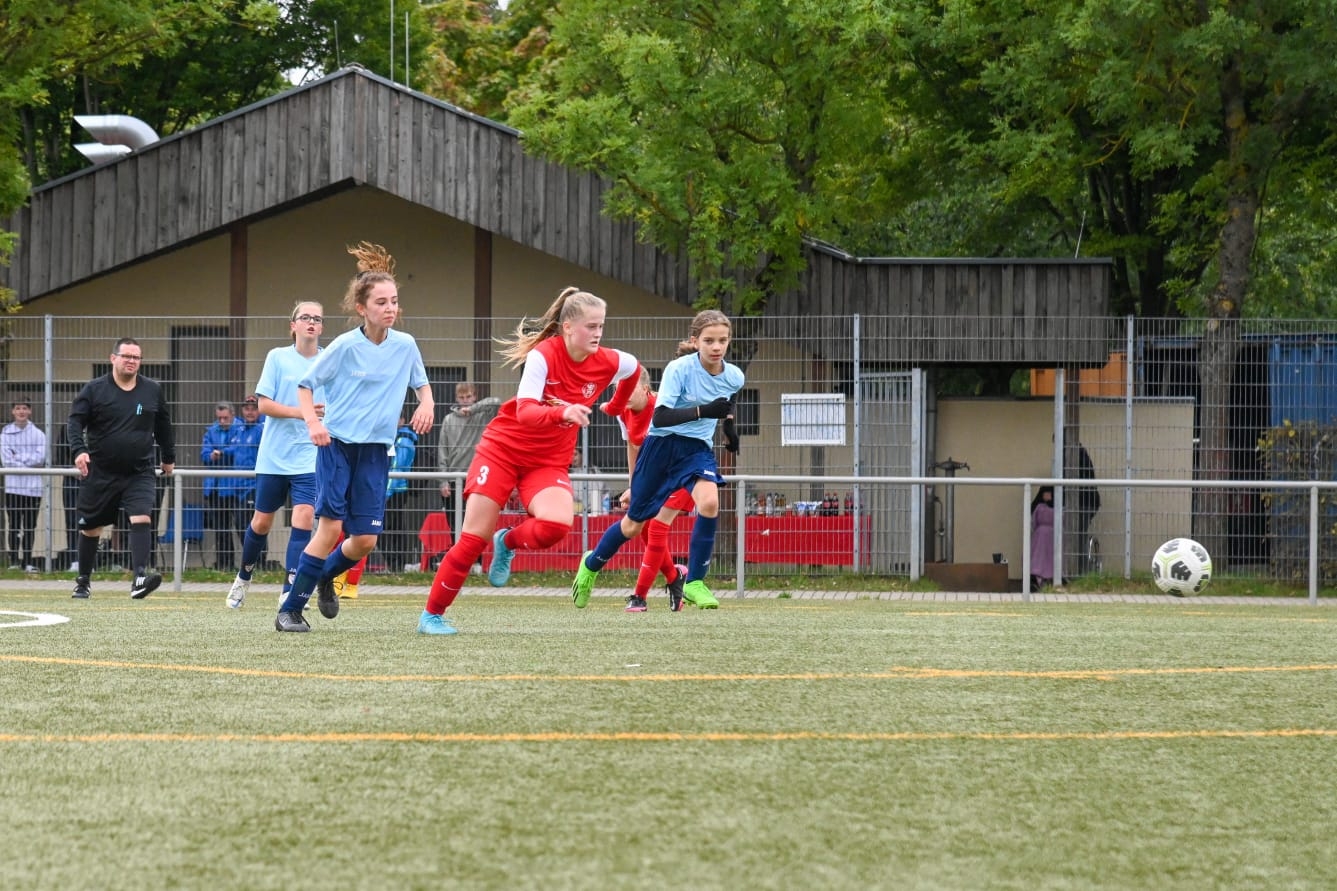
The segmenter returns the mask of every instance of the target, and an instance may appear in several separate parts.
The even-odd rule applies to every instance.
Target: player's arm
[[[641,382],[642,372],[641,366],[634,356],[618,349],[619,367],[613,379],[617,386],[612,399],[600,407],[609,416],[616,417],[626,410],[629,401]]]
[[[418,404],[410,420],[410,428],[422,436],[430,430],[435,418],[435,406],[430,384],[421,385],[416,391]]]
[[[547,360],[539,350],[531,350],[526,356],[516,398],[516,418],[522,423],[535,426],[556,425],[571,423],[586,427],[589,422],[590,406],[576,404],[548,405],[542,400],[548,372]]]
[[[258,395],[258,407],[261,414],[268,417],[298,419],[302,418],[300,410],[297,406],[292,406],[281,403],[265,395]]]
[[[322,420],[317,414],[313,390],[303,382],[298,383],[296,394],[298,399],[299,410],[307,428],[312,443],[319,447],[330,445],[330,435]]]
[[[731,410],[731,401],[726,397],[719,397],[711,402],[698,406],[686,406],[679,408],[671,408],[661,405],[657,406],[653,418],[655,426],[662,428],[675,426],[701,419],[722,419],[727,417]]]

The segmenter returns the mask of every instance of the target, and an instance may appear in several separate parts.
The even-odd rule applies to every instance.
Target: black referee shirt
[[[72,459],[86,451],[103,471],[121,474],[143,472],[155,467],[154,443],[161,449],[162,463],[175,464],[175,443],[169,408],[158,383],[140,375],[133,390],[122,390],[108,373],[87,383],[73,401],[68,421],[67,430]]]

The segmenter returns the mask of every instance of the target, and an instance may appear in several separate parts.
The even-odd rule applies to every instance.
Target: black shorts
[[[128,516],[146,515],[151,516],[156,502],[156,476],[152,469],[141,472],[126,474],[99,472],[95,464],[90,466],[89,475],[81,481],[77,503],[78,525],[80,529],[95,529],[115,523],[120,509],[124,508]]]

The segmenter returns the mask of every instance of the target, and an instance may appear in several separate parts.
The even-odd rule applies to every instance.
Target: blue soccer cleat
[[[432,635],[453,635],[458,633],[457,629],[442,615],[433,614],[424,610],[420,617],[417,627],[418,633]]]
[[[489,583],[494,587],[502,587],[506,585],[511,575],[511,566],[515,552],[504,544],[504,537],[511,530],[507,529],[499,529],[493,536],[494,555],[487,575]]]

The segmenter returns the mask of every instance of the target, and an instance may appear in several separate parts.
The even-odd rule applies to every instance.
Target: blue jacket
[[[264,417],[262,416],[254,423],[249,425],[240,420],[234,421],[231,428],[232,435],[229,443],[225,450],[225,455],[229,460],[233,469],[255,469],[262,435],[264,430]],[[244,499],[255,488],[256,482],[253,478],[230,478],[220,481],[228,484],[223,490],[228,493]]]
[[[419,436],[408,426],[402,426],[397,430],[394,445],[395,453],[390,466],[391,472],[404,472],[412,470],[413,465],[416,455],[416,444]],[[386,492],[387,498],[392,495],[409,491],[409,480],[405,479],[389,478]]]
[[[200,454],[200,460],[206,466],[218,468],[230,468],[232,459],[228,454],[227,448],[231,441],[237,422],[235,421],[226,429],[216,422],[208,427],[204,434]],[[206,498],[216,494],[222,496],[231,494],[230,480],[225,478],[205,477],[203,484],[203,492]],[[214,450],[221,452],[221,456],[216,461],[211,457]]]

